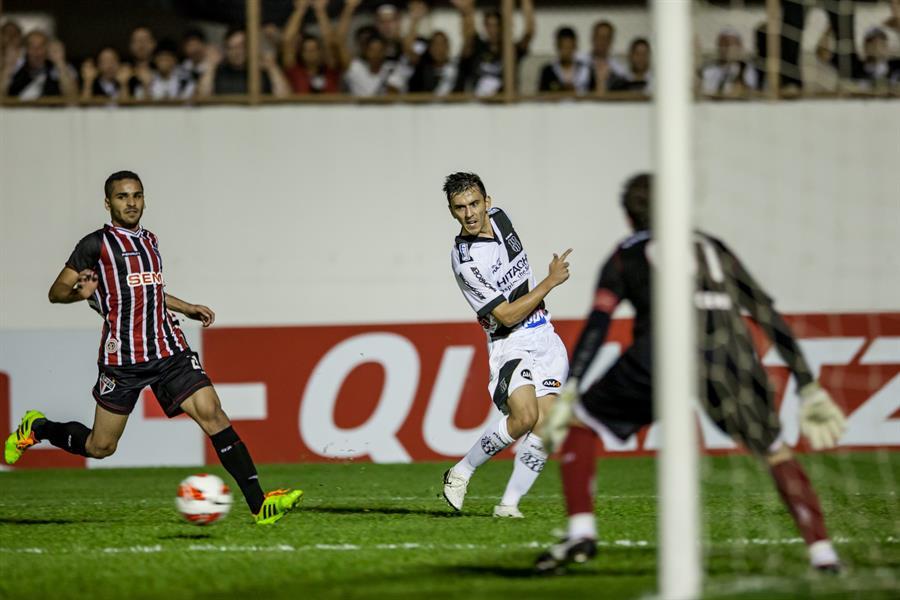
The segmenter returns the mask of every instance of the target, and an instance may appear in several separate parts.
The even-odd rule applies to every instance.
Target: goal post
[[[654,236],[657,247],[653,294],[654,325],[654,400],[661,436],[657,467],[659,524],[658,581],[660,596],[665,599],[686,599],[699,597],[702,584],[699,519],[698,455],[694,409],[697,396],[696,329],[694,325],[692,259],[693,203],[692,150],[692,53],[691,29],[692,1],[655,0],[652,7],[654,30],[656,34],[654,109],[654,155],[655,173]]]

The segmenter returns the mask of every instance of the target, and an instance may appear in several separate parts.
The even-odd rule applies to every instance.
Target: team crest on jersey
[[[114,390],[116,384],[115,380],[109,377],[105,374],[101,374],[99,380],[99,389],[100,395],[104,395]]]
[[[522,248],[522,244],[515,233],[511,233],[506,237],[506,241],[510,249],[515,253],[521,252]]]
[[[106,353],[113,354],[119,351],[120,347],[120,343],[118,339],[114,338],[111,338],[106,341],[105,347]]]
[[[469,243],[463,242],[458,245],[459,257],[460,262],[468,262],[472,260],[469,249]]]

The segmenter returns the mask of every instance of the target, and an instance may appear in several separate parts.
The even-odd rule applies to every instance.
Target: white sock
[[[515,441],[509,434],[507,428],[507,415],[488,426],[479,440],[453,468],[452,470],[467,480],[471,478],[477,468],[486,462],[493,456],[504,449]]]
[[[519,501],[530,489],[543,469],[548,456],[543,447],[542,441],[535,433],[528,433],[521,441],[516,451],[513,472],[501,500],[501,504],[507,506],[518,506]]]
[[[595,516],[591,513],[580,513],[569,516],[568,537],[571,540],[584,538],[597,539]]]
[[[837,564],[839,561],[837,554],[829,540],[820,540],[812,544],[808,547],[811,565],[814,567]]]

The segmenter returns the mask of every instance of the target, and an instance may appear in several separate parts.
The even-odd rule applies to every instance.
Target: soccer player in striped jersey
[[[446,178],[444,188],[451,214],[462,227],[451,252],[451,265],[461,292],[475,312],[488,338],[490,377],[488,388],[494,403],[504,416],[489,427],[461,461],[444,474],[444,497],[453,509],[461,511],[469,480],[477,467],[521,437],[512,474],[500,503],[494,507],[494,517],[523,518],[518,505],[544,467],[547,457],[541,440],[535,432],[565,382],[568,366],[566,349],[554,330],[544,303],[545,295],[569,278],[567,257],[571,250],[553,258],[546,278],[537,285],[520,237],[505,212],[491,205],[491,201],[479,176],[472,173],[453,173]]]
[[[127,170],[111,174],[104,185],[105,205],[110,214],[110,223],[82,238],[51,287],[48,297],[52,303],[71,303],[84,300],[104,318],[98,362],[99,374],[92,393],[96,404],[92,429],[78,422],[54,422],[37,410],[28,410],[17,429],[6,440],[4,456],[7,463],[14,464],[28,448],[44,440],[69,453],[100,459],[112,455],[142,390],[149,385],[168,418],[187,412],[209,437],[224,467],[236,480],[258,525],[276,522],[299,503],[303,491],[276,490],[264,495],[258,480],[257,471],[249,453],[223,411],[214,387],[169,311],[175,311],[208,327],[214,323],[215,313],[206,306],[188,303],[166,292],[157,237],[139,224],[144,210],[144,188],[138,175]]]
[[[695,238],[697,285],[695,301],[698,310],[700,386],[704,409],[717,426],[741,443],[768,468],[777,489],[807,545],[811,565],[818,570],[836,572],[841,567],[828,535],[820,503],[807,475],[782,437],[771,386],[757,354],[741,310],[746,310],[771,341],[797,381],[801,400],[800,427],[814,449],[834,447],[845,426],[843,413],[816,380],[791,331],[775,307],[773,301],[726,246],[716,238],[697,231]],[[574,350],[569,381],[541,431],[550,452],[561,446],[563,486],[569,518],[568,536],[539,557],[535,565],[538,571],[552,571],[570,562],[583,562],[597,553],[593,497],[596,437],[605,432],[625,440],[653,421],[652,359],[651,262],[653,238],[650,226],[652,177],[641,173],[626,182],[621,202],[635,232],[619,244],[601,270],[592,310]],[[580,395],[579,383],[604,342],[614,310],[622,299],[634,307],[633,343],[597,382]]]

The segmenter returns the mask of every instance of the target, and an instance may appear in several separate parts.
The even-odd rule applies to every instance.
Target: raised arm
[[[475,4],[474,0],[451,0],[451,3],[460,11],[461,17],[461,32],[463,43],[461,54],[462,59],[470,58],[474,52],[475,48],[476,35],[475,16]]]
[[[328,68],[337,68],[337,55],[338,51],[335,47],[335,32],[328,14],[327,9],[329,0],[313,0],[313,7],[321,38],[324,62]]]
[[[92,91],[93,85],[98,76],[98,71],[94,63],[93,59],[89,58],[82,63],[81,70],[82,87],[80,96],[82,101],[90,100],[92,96]]]
[[[297,43],[300,38],[300,32],[303,19],[309,7],[309,0],[294,0],[294,9],[286,22],[283,34],[281,48],[281,60],[284,67],[289,68],[296,65]]]
[[[346,69],[350,63],[352,58],[352,52],[350,46],[350,28],[353,16],[360,4],[362,0],[346,0],[338,22],[335,45],[338,50],[338,56],[339,64],[341,69]]]
[[[54,65],[59,73],[61,93],[68,101],[75,101],[78,97],[78,85],[72,68],[66,63],[65,48],[61,41],[55,40],[48,45],[48,58]]]
[[[535,32],[536,27],[533,0],[521,0],[521,9],[525,25],[525,29],[522,36],[516,44],[520,52],[525,53],[529,48]]]
[[[490,312],[501,324],[507,327],[512,327],[518,324],[528,317],[540,304],[552,289],[565,282],[569,277],[569,264],[566,259],[573,249],[568,249],[560,257],[555,254],[549,266],[549,274],[536,287],[523,296],[512,302],[502,302]]]
[[[423,0],[412,0],[409,4],[408,10],[410,19],[410,23],[408,31],[403,43],[403,50],[410,64],[414,65],[418,63],[421,57],[415,50],[416,39],[418,39],[419,27],[422,21],[428,13],[428,7]]]
[[[203,305],[192,304],[182,300],[166,292],[165,297],[166,309],[182,314],[187,317],[194,320],[198,320],[202,322],[203,327],[208,327],[214,323],[215,319],[215,313],[209,308]]]
[[[274,52],[270,51],[263,51],[261,58],[261,66],[264,72],[268,75],[272,88],[272,95],[277,98],[282,98],[290,95],[290,86],[282,70],[278,65]]]
[[[217,69],[222,59],[222,54],[220,49],[214,45],[210,45],[207,49],[204,61],[205,67],[202,75],[198,83],[196,94],[198,98],[207,98],[212,96],[215,91],[215,78]]]

